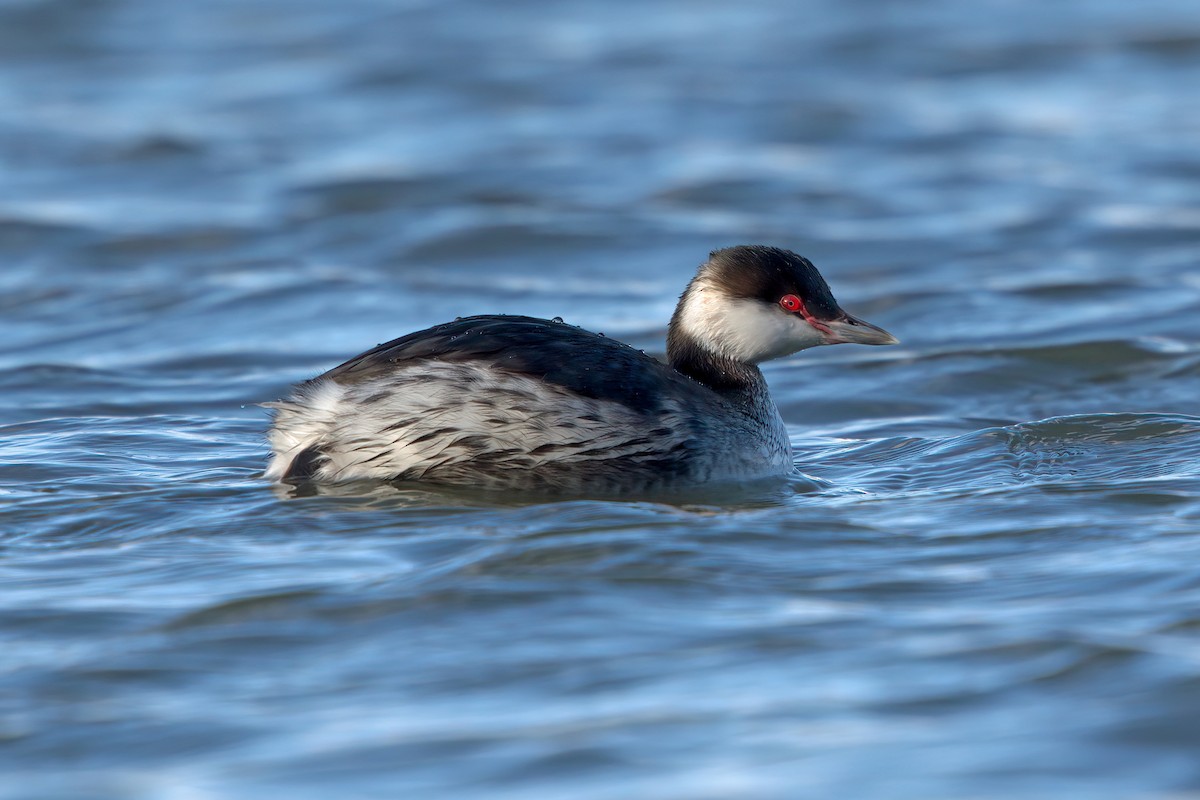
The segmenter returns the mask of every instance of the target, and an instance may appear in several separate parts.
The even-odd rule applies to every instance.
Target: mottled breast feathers
[[[330,482],[362,479],[466,485],[482,488],[608,494],[778,473],[790,467],[790,445],[758,370],[752,392],[721,393],[618,341],[559,322],[516,316],[478,316],[440,325],[384,343],[297,387],[290,400],[274,404],[276,419],[270,437],[274,455],[266,476],[288,482]]]

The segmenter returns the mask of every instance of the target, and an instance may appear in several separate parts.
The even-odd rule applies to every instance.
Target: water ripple
[[[1200,701],[1200,537],[1200,299],[1195,92],[1200,16],[1181,0],[906,4],[902,14],[829,1],[641,9],[513,2],[499,15],[479,2],[25,0],[1,3],[0,128],[0,690],[0,797],[651,797],[1180,797],[1200,786],[1196,710]],[[819,348],[764,366],[802,471],[791,479],[652,497],[562,500],[415,486],[350,485],[304,495],[263,484],[265,400],[378,342],[464,314],[495,312],[561,316],[659,354],[674,299],[709,249],[756,240],[791,247],[813,257],[845,307],[898,333],[900,348]]]

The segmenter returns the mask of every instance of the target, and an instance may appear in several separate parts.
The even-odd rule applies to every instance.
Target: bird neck
[[[668,361],[672,368],[721,394],[733,396],[755,395],[766,391],[765,379],[758,367],[711,351],[700,343],[696,338],[684,332],[677,319],[673,318],[668,330],[667,349]]]

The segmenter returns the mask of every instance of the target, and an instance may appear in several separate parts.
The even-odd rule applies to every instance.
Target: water
[[[1200,104],[1200,8],[1178,2],[804,2],[635,4],[228,0],[192,4],[129,0],[4,0],[0,7],[0,790],[2,798],[479,797],[829,798],[1179,797],[1200,787]],[[263,485],[265,400],[374,343],[460,315],[492,311],[558,316],[658,353],[674,298],[708,249],[744,241],[785,245],[814,258],[846,308],[897,333],[901,348],[825,348],[771,364],[766,373],[792,434],[802,475],[777,485],[701,490],[686,498],[546,502],[358,486],[297,499]]]

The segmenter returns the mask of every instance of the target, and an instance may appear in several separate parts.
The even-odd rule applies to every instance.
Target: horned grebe
[[[714,251],[683,292],[668,327],[666,365],[623,343],[560,322],[517,316],[484,315],[460,319],[384,343],[298,386],[289,400],[268,405],[277,410],[269,439],[273,452],[265,477],[290,484],[375,479],[575,493],[617,493],[790,473],[793,469],[789,437],[757,363],[819,345],[843,343],[897,344],[892,334],[843,312],[812,262],[787,250],[762,246],[740,246]]]

